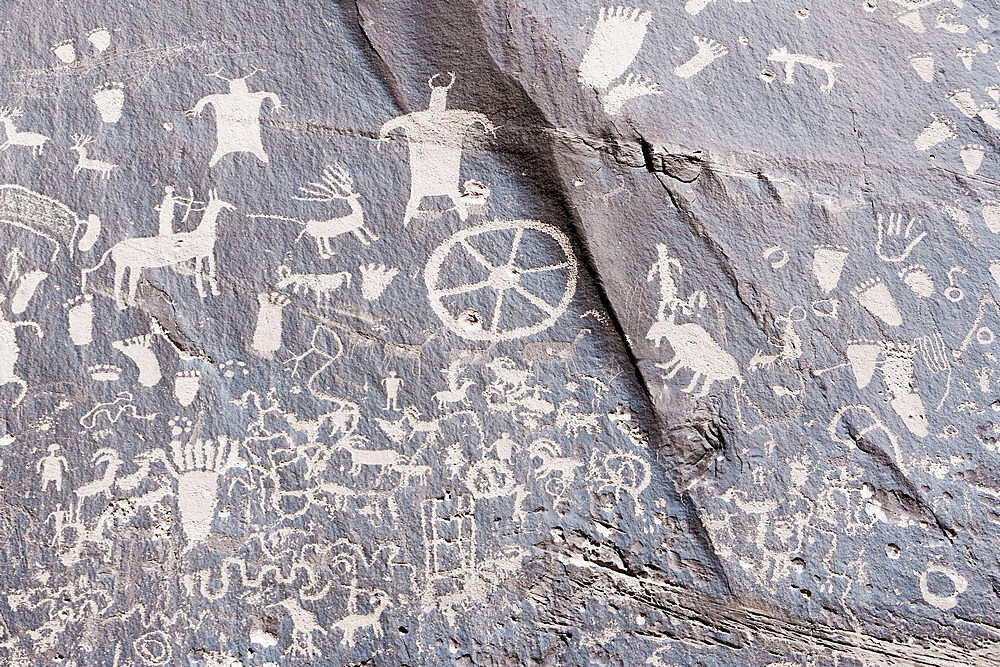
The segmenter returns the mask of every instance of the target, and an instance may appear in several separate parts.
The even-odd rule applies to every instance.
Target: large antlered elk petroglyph
[[[262,218],[293,222],[303,226],[303,231],[294,239],[297,241],[307,234],[316,239],[320,257],[328,258],[333,256],[331,240],[345,234],[351,233],[365,245],[380,238],[365,225],[364,212],[360,202],[360,194],[354,191],[353,178],[347,170],[339,165],[325,167],[321,178],[322,182],[312,182],[298,189],[306,196],[293,196],[292,199],[311,202],[332,202],[338,200],[346,201],[351,209],[348,215],[323,220],[311,219],[306,221],[291,217],[268,214],[252,214],[247,216],[253,219]]]
[[[658,258],[652,267],[658,270],[661,303],[658,312],[658,317],[647,334],[647,339],[653,341],[658,348],[661,340],[666,338],[675,354],[669,362],[655,364],[660,368],[669,372],[663,379],[671,379],[682,369],[690,370],[693,374],[690,384],[682,391],[689,393],[694,391],[701,379],[705,383],[694,398],[699,398],[707,394],[713,382],[720,380],[735,379],[742,383],[742,378],[737,360],[720,346],[702,326],[694,323],[677,324],[675,320],[678,308],[683,304],[678,295],[678,289],[672,273],[672,267],[681,273],[683,268],[679,261],[667,255],[667,247],[663,244],[657,244]],[[669,307],[669,318],[663,319],[663,313]]]
[[[206,296],[203,284],[201,266],[203,262],[213,294],[219,294],[216,276],[215,247],[217,218],[222,211],[236,209],[233,205],[224,201],[212,189],[199,226],[190,232],[181,232],[159,236],[128,239],[119,242],[106,251],[97,265],[81,271],[81,291],[85,290],[87,276],[101,267],[110,255],[114,264],[114,296],[119,309],[124,309],[128,305],[135,306],[136,293],[142,270],[148,268],[173,267],[195,260],[194,276],[200,297]],[[123,299],[122,293],[123,281],[127,271],[129,280],[127,298]]]

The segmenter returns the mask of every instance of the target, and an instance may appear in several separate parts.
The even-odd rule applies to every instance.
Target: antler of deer
[[[93,143],[94,141],[93,137],[86,135],[81,135],[75,134],[71,136],[74,142],[74,146],[79,147],[83,147]]]
[[[302,201],[331,201],[335,199],[346,199],[354,194],[353,189],[353,180],[350,174],[340,164],[330,167],[326,167],[321,177],[323,183],[311,182],[306,186],[300,186],[298,189],[309,197],[294,196],[291,198]]]
[[[9,107],[10,106],[4,106],[0,108],[0,117],[9,118],[16,118],[20,117],[23,113],[21,109]]]
[[[207,79],[207,77],[214,77],[228,82],[231,80],[221,75],[224,68],[220,67],[219,69],[214,72],[205,75]]]

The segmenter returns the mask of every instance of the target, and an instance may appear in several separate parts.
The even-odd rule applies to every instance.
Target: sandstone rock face
[[[0,521],[3,527],[0,659],[6,665],[527,664],[702,665],[998,665],[1000,453],[1000,167],[995,4],[976,0],[870,0],[822,5],[706,0],[611,5],[502,0],[139,3],[72,1],[45,8],[15,0],[4,11],[0,88],[0,277]]]

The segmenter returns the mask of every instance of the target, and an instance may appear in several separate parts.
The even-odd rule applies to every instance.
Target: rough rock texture
[[[128,3],[75,0],[44,7],[14,0],[0,14],[5,47],[0,54],[0,236],[3,262],[0,346],[2,583],[0,657],[4,664],[149,665],[322,664],[999,665],[1000,517],[999,216],[996,6],[982,0],[871,0],[810,6],[782,1],[680,0],[631,6],[497,0]]]

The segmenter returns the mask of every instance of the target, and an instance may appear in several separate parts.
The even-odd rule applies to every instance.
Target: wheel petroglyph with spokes
[[[457,232],[445,241],[431,254],[424,272],[425,281],[432,309],[450,329],[468,339],[497,341],[519,339],[542,331],[552,326],[565,311],[576,290],[577,264],[567,236],[553,226],[530,220],[495,220],[489,223]],[[525,244],[526,235],[558,245],[560,258],[540,266],[523,266],[526,259],[522,249],[539,247]],[[469,264],[479,274],[485,273],[485,278],[442,287],[442,270],[463,263]],[[482,299],[482,290],[490,290],[493,294],[490,311],[482,314],[473,308],[461,308],[456,305],[472,298]],[[490,261],[472,240],[489,247],[505,249],[500,261]],[[559,299],[555,304],[535,292],[539,280],[546,281],[546,294],[559,294]],[[527,285],[525,279],[530,276],[538,276]],[[523,308],[517,301],[526,302]]]

